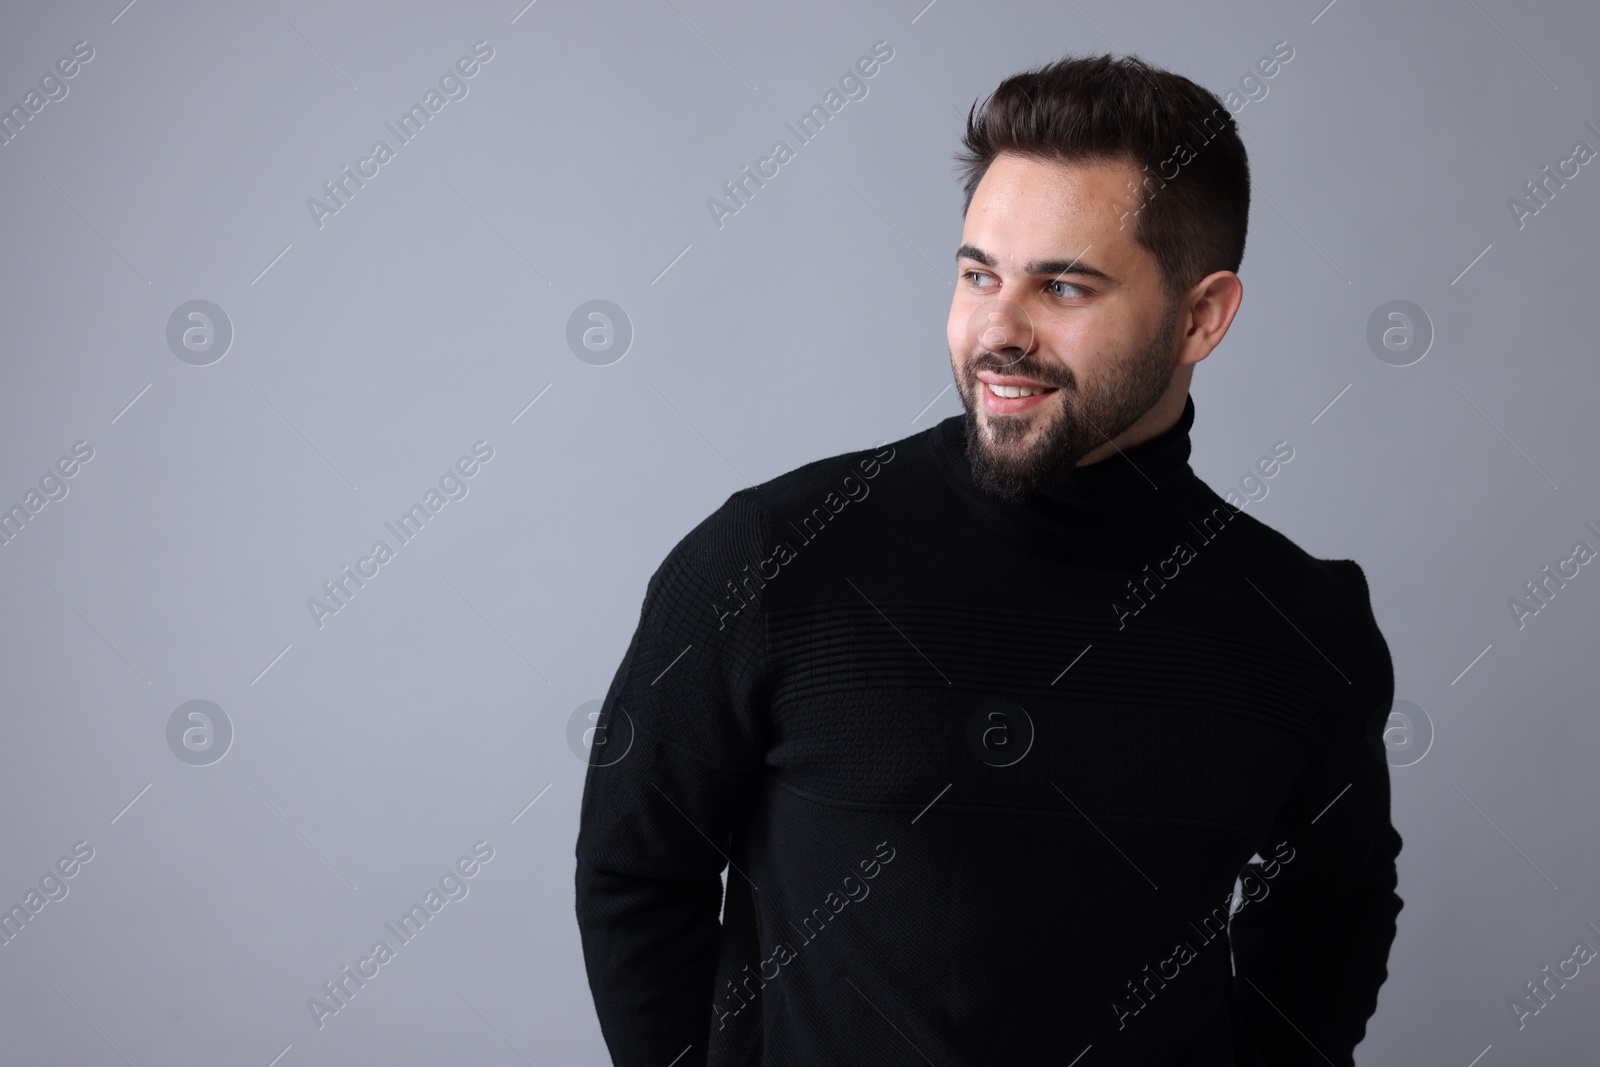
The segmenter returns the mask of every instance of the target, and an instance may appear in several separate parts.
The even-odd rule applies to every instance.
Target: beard
[[[1028,355],[1011,362],[983,348],[956,375],[965,412],[966,450],[975,484],[1008,500],[1019,500],[1049,478],[1077,464],[1085,455],[1124,432],[1153,407],[1171,385],[1173,370],[1173,344],[1177,323],[1177,300],[1168,305],[1151,341],[1142,349],[1112,365],[1091,388],[1080,388],[1071,372],[1063,366],[1041,364]],[[977,409],[982,402],[979,390],[988,388],[975,375],[983,369],[1024,377],[1056,388],[1060,408],[1049,419],[1041,410],[1024,416],[980,416]]]

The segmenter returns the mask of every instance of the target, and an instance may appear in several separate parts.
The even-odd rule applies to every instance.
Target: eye
[[[963,273],[963,277],[969,280],[974,288],[985,288],[978,283],[978,279],[988,279],[992,280],[989,275],[981,271],[973,270],[968,270]]]
[[[1057,286],[1064,286],[1074,291],[1069,293],[1057,292],[1056,295],[1062,298],[1069,298],[1081,295],[1086,292],[1083,288],[1072,283],[1063,281],[1058,279],[1049,283],[1052,287]]]

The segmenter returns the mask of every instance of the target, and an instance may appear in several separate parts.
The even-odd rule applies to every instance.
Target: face
[[[977,483],[1008,498],[1020,497],[1053,471],[1112,454],[1165,398],[1169,410],[1174,388],[1187,395],[1188,374],[1174,378],[1179,363],[1178,318],[1186,302],[1167,300],[1154,257],[1135,243],[1123,218],[1140,172],[1131,162],[1054,163],[1002,153],[990,164],[970,203],[957,256],[960,273],[947,327],[953,371],[966,412],[968,451]]]

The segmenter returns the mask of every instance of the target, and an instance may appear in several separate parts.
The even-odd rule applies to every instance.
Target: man
[[[1377,1000],[1400,906],[1382,734],[1393,695],[1393,668],[1356,563],[1315,559],[1202,484],[1188,467],[1192,371],[1223,339],[1238,309],[1249,196],[1247,157],[1228,112],[1201,86],[1133,59],[1065,59],[1005,80],[965,129],[966,206],[948,334],[964,414],[881,448],[820,460],[734,495],[676,546],[649,583],[637,630],[604,701],[581,808],[576,914],[603,1035],[617,1064],[1350,1064]]]

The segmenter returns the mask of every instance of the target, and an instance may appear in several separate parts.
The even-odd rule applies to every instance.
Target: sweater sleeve
[[[1396,861],[1402,842],[1390,819],[1390,781],[1382,739],[1393,697],[1393,669],[1387,646],[1373,618],[1359,567],[1347,562],[1361,591],[1361,606],[1354,623],[1355,669],[1348,715],[1328,748],[1310,761],[1274,820],[1268,840],[1275,853],[1255,876],[1247,876],[1243,903],[1230,923],[1235,989],[1243,1022],[1268,1065],[1325,1064],[1350,1067],[1387,975],[1387,960],[1403,901],[1398,895]]]
[[[751,807],[769,741],[763,689],[765,633],[756,575],[768,531],[764,510],[742,490],[682,539],[650,579],[635,632],[605,697],[590,749],[576,848],[576,912],[587,973],[602,1032],[615,1064],[688,1067],[706,1062],[719,944],[722,870],[729,865],[737,818]]]

